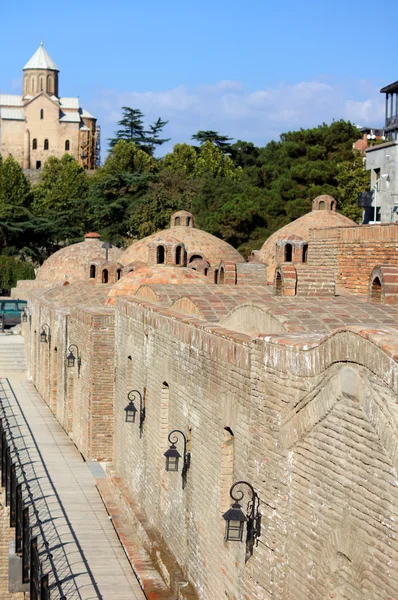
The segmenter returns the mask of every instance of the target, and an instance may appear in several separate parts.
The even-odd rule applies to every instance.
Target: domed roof
[[[117,296],[133,296],[141,285],[159,284],[168,285],[172,284],[177,285],[187,285],[191,284],[198,285],[204,285],[212,283],[207,277],[190,268],[159,265],[153,266],[145,266],[129,273],[121,278],[117,283],[113,285],[108,295],[108,299],[107,304],[114,304]]]
[[[257,260],[267,263],[268,280],[272,280],[275,266],[276,268],[276,252],[277,242],[284,240],[288,242],[301,239],[303,243],[309,241],[309,230],[314,229],[319,229],[331,227],[344,227],[357,225],[354,221],[335,211],[335,201],[331,196],[325,195],[316,198],[313,202],[313,207],[312,211],[293,221],[272,234],[264,243],[257,256]]]
[[[39,270],[37,275],[36,280],[40,281],[63,282],[67,281],[69,282],[86,280],[90,277],[88,271],[90,263],[98,261],[102,263],[105,261],[105,254],[106,250],[102,247],[102,242],[99,234],[90,233],[85,236],[85,241],[70,245],[52,254],[43,264]],[[120,257],[122,251],[116,247],[109,249],[109,261],[117,261]]]
[[[198,229],[193,226],[191,221],[189,226],[173,226],[168,229],[155,233],[140,240],[135,242],[124,251],[120,258],[120,262],[125,265],[129,263],[139,261],[149,264],[149,247],[165,244],[173,246],[183,243],[185,246],[189,261],[191,255],[198,255],[207,259],[212,267],[216,266],[223,260],[238,263],[246,262],[241,254],[229,244],[222,240],[202,230]],[[172,222],[175,222],[175,217],[193,216],[185,211],[180,211],[172,216]]]

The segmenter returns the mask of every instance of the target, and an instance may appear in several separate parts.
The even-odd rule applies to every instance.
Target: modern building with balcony
[[[387,142],[366,148],[366,169],[371,172],[371,190],[359,195],[359,204],[363,209],[363,223],[385,223],[398,222],[398,81],[380,89],[381,93],[386,93],[386,105],[384,135]]]

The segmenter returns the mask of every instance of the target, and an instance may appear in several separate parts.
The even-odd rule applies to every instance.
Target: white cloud
[[[319,81],[304,81],[291,85],[281,84],[276,87],[247,91],[239,81],[224,80],[211,85],[200,85],[190,88],[182,85],[170,90],[139,92],[120,92],[116,90],[101,90],[96,99],[88,103],[89,110],[94,112],[103,128],[103,138],[111,136],[121,115],[121,106],[129,106],[141,109],[147,122],[152,122],[160,116],[170,122],[164,133],[175,143],[190,140],[192,134],[201,129],[213,129],[225,134],[262,145],[286,131],[303,127],[309,127],[343,118],[362,125],[380,126],[383,122],[384,104],[378,88],[369,81],[352,82],[348,85],[327,83]]]

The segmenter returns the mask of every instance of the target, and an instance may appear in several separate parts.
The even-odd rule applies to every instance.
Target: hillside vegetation
[[[103,165],[90,177],[70,155],[66,154],[60,159],[50,157],[44,166],[38,182],[33,188],[12,156],[0,162],[0,253],[39,264],[60,247],[80,240],[87,231],[97,231],[113,244],[121,246],[168,226],[171,213],[184,208],[195,214],[197,226],[229,242],[246,256],[261,245],[274,231],[309,211],[314,197],[325,193],[333,195],[338,201],[338,210],[357,221],[361,214],[356,205],[357,193],[369,188],[369,176],[364,169],[362,157],[353,153],[352,144],[359,136],[358,130],[348,122],[340,121],[310,129],[288,132],[261,148],[241,140],[233,143],[229,137],[213,131],[200,131],[192,136],[193,144],[178,144],[160,160],[154,157],[155,149],[168,140],[160,136],[166,123],[160,119],[146,131],[143,125],[143,114],[124,106],[124,117],[119,124],[120,128],[110,142],[111,151]]]

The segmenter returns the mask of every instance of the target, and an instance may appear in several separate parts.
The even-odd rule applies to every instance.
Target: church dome
[[[103,243],[99,234],[91,232],[85,236],[85,241],[70,245],[52,254],[43,264],[39,270],[36,279],[38,281],[57,282],[61,283],[85,280],[90,279],[90,267],[91,263],[100,264],[104,263],[106,250],[102,246]],[[109,261],[118,261],[122,252],[119,248],[110,248],[108,257]]]
[[[171,216],[172,226],[168,229],[153,234],[135,242],[124,251],[119,260],[125,265],[138,261],[148,264],[166,264],[171,265],[180,264],[176,256],[177,248],[182,244],[186,258],[185,264],[189,264],[191,260],[206,259],[212,267],[217,267],[221,261],[231,261],[235,263],[242,263],[246,261],[241,254],[228,243],[204,231],[194,227],[194,218],[192,214],[186,211],[179,211]],[[159,247],[163,248],[161,261],[157,251]]]
[[[207,277],[190,268],[156,265],[154,266],[145,266],[129,273],[121,278],[117,283],[113,285],[108,295],[108,299],[107,304],[114,305],[117,296],[134,296],[139,287],[143,285],[200,285],[206,285],[212,283]]]
[[[344,227],[357,225],[354,221],[335,211],[336,201],[332,196],[327,195],[323,195],[314,199],[312,207],[312,211],[293,221],[272,234],[264,243],[260,251],[255,253],[257,262],[264,262],[267,266],[267,281],[272,282],[277,264],[281,262],[278,258],[278,248],[285,243],[301,245],[301,247],[308,243],[309,239],[309,231],[312,229],[320,229],[334,227]]]

